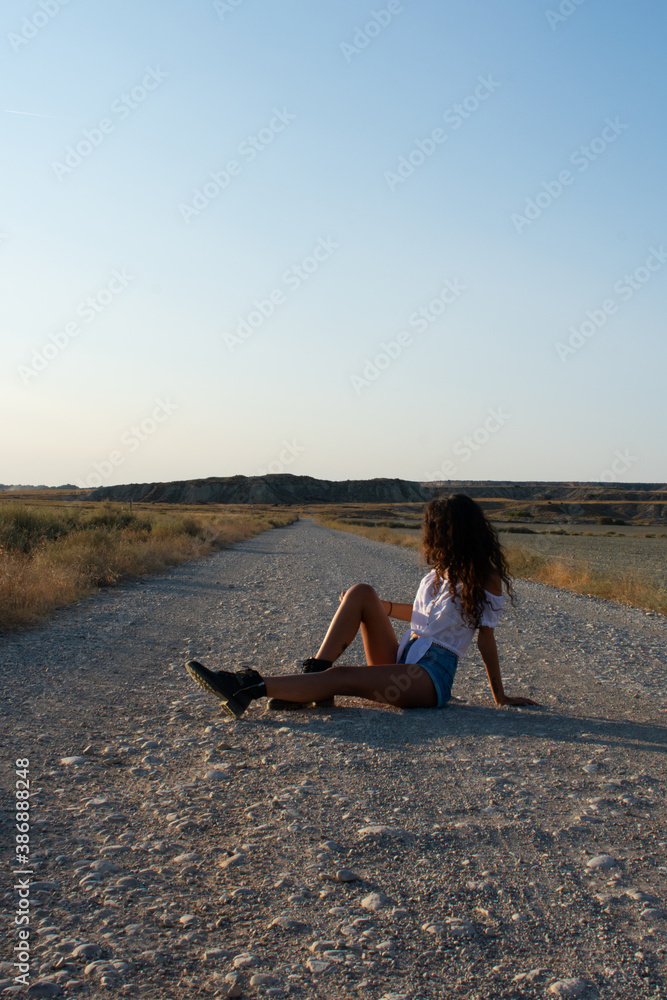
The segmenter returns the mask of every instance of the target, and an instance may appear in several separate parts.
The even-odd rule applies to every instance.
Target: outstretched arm
[[[537,703],[527,698],[507,696],[504,691],[500,669],[498,653],[493,628],[486,626],[479,626],[477,645],[484,662],[495,703],[499,706],[506,705],[514,705],[521,706],[536,705]]]

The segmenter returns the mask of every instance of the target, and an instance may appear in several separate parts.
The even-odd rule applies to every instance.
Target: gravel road
[[[334,709],[268,714],[260,701],[240,721],[231,721],[189,680],[181,664],[192,654],[214,668],[249,663],[271,673],[284,672],[315,652],[343,588],[363,580],[394,601],[411,601],[423,572],[416,553],[327,529],[307,518],[166,574],[107,592],[60,612],[44,626],[0,638],[3,775],[3,935],[0,991],[12,995],[17,895],[12,889],[14,760],[29,757],[32,788],[31,988],[27,996],[106,997],[121,995],[157,1000],[235,996],[395,998],[667,997],[667,868],[664,796],[667,705],[663,617],[527,582],[518,583],[519,602],[503,618],[497,632],[506,690],[540,699],[543,709],[493,708],[480,657],[472,650],[460,665],[453,693],[460,699],[444,710],[400,711],[342,698]],[[358,639],[340,662],[363,662]]]

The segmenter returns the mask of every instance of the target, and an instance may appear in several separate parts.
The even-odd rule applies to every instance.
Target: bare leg
[[[368,665],[395,664],[398,645],[391,623],[374,588],[366,584],[356,584],[348,590],[330,625],[325,638],[317,653],[317,658],[328,660],[333,663],[352,642],[360,627]]]
[[[373,701],[405,708],[434,707],[437,701],[435,687],[427,672],[417,664],[389,664],[366,666],[335,666],[320,673],[291,675],[276,677],[265,677],[267,696],[292,701],[305,703],[324,700],[339,695],[362,697]]]

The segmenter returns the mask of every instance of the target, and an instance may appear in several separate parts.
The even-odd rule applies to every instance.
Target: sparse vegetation
[[[329,515],[320,515],[313,513],[314,518],[324,526],[360,535],[379,541],[419,550],[421,546],[421,536],[417,536],[413,533],[408,534],[398,530],[375,524],[365,526],[362,524],[340,519]]]
[[[667,589],[647,577],[635,572],[596,572],[584,561],[567,562],[514,546],[508,546],[506,552],[512,574],[553,586],[667,614]]]
[[[603,598],[667,614],[667,590],[660,581],[634,571],[596,571],[584,560],[567,560],[533,551],[518,545],[504,546],[512,575],[580,593]],[[419,536],[385,527],[367,527],[346,522],[332,516],[320,517],[315,518],[326,526],[363,535],[376,540],[419,550],[421,543]],[[528,547],[533,542],[525,542]]]
[[[45,617],[57,607],[79,600],[100,587],[115,585],[129,578],[152,574],[255,535],[272,527],[288,525],[297,519],[296,513],[280,511],[195,513],[181,512],[175,506],[170,509],[130,511],[127,505],[111,504],[82,507],[59,505],[25,506],[11,503],[0,505],[0,628],[7,629],[27,625]]]
[[[342,523],[354,526],[371,527],[384,527],[402,530],[402,529],[411,530],[420,530],[422,526],[421,519],[410,522],[404,521],[373,519],[357,519],[344,517],[340,519]]]

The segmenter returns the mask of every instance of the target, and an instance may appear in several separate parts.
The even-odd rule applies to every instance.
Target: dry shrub
[[[580,560],[565,561],[561,559],[550,559],[529,550],[510,545],[505,550],[512,574],[549,585],[646,609],[667,613],[667,591],[657,583],[639,573],[633,572],[602,573],[595,571],[586,563]]]
[[[421,535],[415,536],[414,532],[408,533],[387,527],[381,526],[364,526],[360,524],[354,524],[331,517],[321,516],[316,516],[315,519],[324,526],[359,535],[378,541],[419,550],[421,549]]]
[[[8,553],[3,551],[0,555],[0,628],[14,628],[42,618],[56,607],[77,600],[81,595],[74,579],[68,574],[58,571],[55,567],[43,565],[41,561],[22,553]]]
[[[101,586],[111,586],[129,578],[152,574],[256,535],[270,528],[291,524],[297,517],[287,512],[268,515],[202,515],[154,514],[137,516],[106,504],[99,512],[83,516],[77,511],[66,516],[57,516],[51,511],[30,512],[29,518],[16,507],[10,513],[0,507],[0,629],[10,629],[29,624],[45,617],[56,608],[80,599]]]

